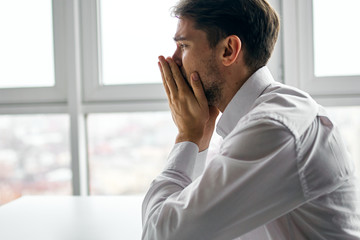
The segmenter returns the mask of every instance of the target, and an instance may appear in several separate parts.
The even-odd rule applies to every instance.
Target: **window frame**
[[[101,39],[100,8],[100,4],[99,0],[80,0],[81,6],[82,38],[82,56],[83,62],[82,69],[84,84],[84,102],[90,102],[129,101],[141,101],[166,102],[166,96],[161,83],[141,84],[104,85],[101,84]]]
[[[66,101],[66,85],[66,75],[64,74],[66,71],[66,57],[65,53],[67,48],[65,39],[67,27],[67,22],[63,20],[63,17],[66,13],[66,1],[52,0],[53,31],[54,49],[54,57],[55,85],[52,87],[38,87],[0,88],[0,105],[11,104],[45,103],[57,103]]]
[[[360,76],[342,76],[316,77],[314,73],[314,55],[313,32],[313,0],[282,0],[283,18],[284,48],[284,81],[285,83],[302,89],[310,94],[323,105],[333,106],[360,105]]]
[[[71,167],[73,174],[73,195],[89,195],[89,189],[86,130],[86,118],[88,114],[95,113],[160,111],[169,111],[166,95],[161,84],[145,84],[100,86],[100,47],[98,7],[100,0],[53,0],[54,34],[54,48],[56,83],[54,88],[32,88],[0,89],[0,114],[38,114],[63,113],[68,114],[70,123],[70,135]],[[345,106],[360,105],[360,87],[348,84],[352,88],[345,91],[333,86],[330,90],[321,88],[313,89],[311,84],[315,81],[309,74],[311,68],[307,65],[310,54],[303,54],[304,50],[312,47],[312,29],[308,30],[309,19],[306,20],[307,16],[312,15],[309,6],[310,0],[268,0],[281,16],[283,26],[272,57],[268,65],[277,81],[283,82],[309,91],[319,103],[328,106]],[[341,81],[349,82],[347,78],[341,78]],[[325,79],[316,79],[316,81],[325,81]],[[306,22],[301,22],[304,18]],[[308,83],[305,79],[310,79]]]
[[[88,49],[89,42],[81,41],[90,35],[85,34],[94,24],[84,21],[83,14],[98,2],[93,0],[52,0],[54,39],[54,53],[56,85],[51,87],[0,89],[0,115],[35,114],[65,114],[69,116],[70,147],[72,178],[72,189],[73,195],[89,195],[89,189],[86,130],[86,121],[87,115],[93,113],[166,111],[170,111],[161,84],[155,86],[139,85],[121,90],[124,94],[119,98],[115,97],[119,94],[119,88],[115,86],[108,86],[98,93],[99,97],[85,98],[86,93],[86,86],[91,86],[91,77],[99,68],[92,69],[90,65],[86,65],[89,60],[98,65],[97,53],[91,58],[87,58],[87,54],[95,54]],[[97,31],[87,40],[97,43]],[[93,21],[97,21],[97,15],[92,15]],[[148,92],[152,92],[152,97],[148,97]],[[139,93],[134,97],[133,92]],[[162,97],[156,93],[163,93]]]

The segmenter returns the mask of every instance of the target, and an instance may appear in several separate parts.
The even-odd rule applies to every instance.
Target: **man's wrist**
[[[198,146],[199,148],[199,152],[205,151],[205,150],[209,148],[209,143],[207,140],[207,142],[199,144]]]
[[[199,150],[199,152],[201,152],[207,149],[208,149],[209,145],[210,139],[209,140],[205,140],[201,138],[199,138],[192,136],[187,136],[179,134],[178,134],[176,138],[175,144],[176,143],[187,142],[191,142],[196,144],[198,146]]]
[[[201,138],[193,136],[182,134],[179,133],[176,138],[176,139],[175,143],[186,142],[192,142],[199,146],[200,147]]]

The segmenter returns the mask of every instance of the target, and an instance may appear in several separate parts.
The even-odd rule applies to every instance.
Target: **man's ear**
[[[229,66],[233,64],[237,59],[240,53],[242,47],[242,43],[238,36],[234,35],[231,35],[229,36],[223,40],[223,51],[222,62],[224,65],[225,66]]]

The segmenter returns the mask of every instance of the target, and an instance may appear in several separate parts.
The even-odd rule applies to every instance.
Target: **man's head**
[[[174,60],[180,68],[185,78],[189,79],[191,73],[198,72],[202,81],[204,89],[209,105],[217,106],[221,110],[225,108],[227,104],[249,75],[266,64],[271,54],[278,35],[279,27],[279,21],[277,15],[266,1],[260,0],[181,0],[173,10],[173,14],[179,18],[178,26],[174,39],[177,44],[177,48],[173,56]]]
[[[279,17],[272,7],[268,4],[266,0],[180,0],[178,4],[173,8],[173,14],[180,18],[188,18],[193,20],[195,28],[206,32],[208,41],[212,49],[223,39],[231,35],[235,35],[239,37],[241,41],[244,54],[244,60],[250,70],[254,72],[261,67],[266,65],[271,55],[279,33]]]

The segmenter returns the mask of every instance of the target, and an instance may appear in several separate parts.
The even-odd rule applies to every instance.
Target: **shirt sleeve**
[[[203,151],[198,153],[197,156],[194,166],[192,176],[191,174],[191,178],[193,181],[197,178],[203,173],[206,163],[206,161],[208,153],[208,149],[207,149]]]
[[[240,236],[294,209],[306,201],[304,197],[297,169],[295,140],[287,128],[280,123],[269,119],[243,123],[233,130],[224,140],[219,153],[207,166],[203,174],[195,180],[191,181],[192,172],[198,149],[192,143],[183,143],[175,146],[170,157],[168,165],[159,177],[154,180],[143,202],[143,239],[232,239]]]

